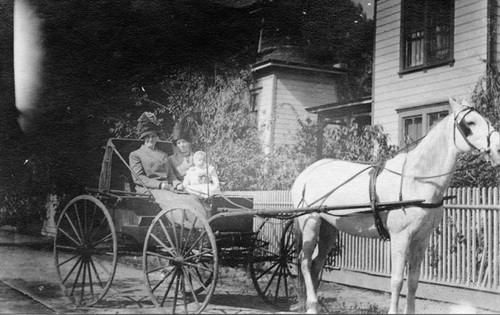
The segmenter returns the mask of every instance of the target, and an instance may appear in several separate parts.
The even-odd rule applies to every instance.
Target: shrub
[[[36,224],[41,222],[45,217],[45,197],[34,196],[30,196],[24,193],[12,190],[0,190],[0,225],[7,225],[14,226],[21,230],[26,226],[33,223]]]

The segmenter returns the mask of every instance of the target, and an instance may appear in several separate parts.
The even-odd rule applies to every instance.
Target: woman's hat
[[[139,117],[138,121],[137,130],[137,134],[139,135],[139,139],[142,139],[147,136],[151,134],[156,134],[160,137],[164,136],[165,135],[161,128],[160,124],[154,113],[149,112],[145,112]]]
[[[182,118],[175,124],[172,133],[172,138],[175,146],[176,141],[181,139],[185,140],[189,142],[192,142],[189,125],[187,120],[184,118]]]

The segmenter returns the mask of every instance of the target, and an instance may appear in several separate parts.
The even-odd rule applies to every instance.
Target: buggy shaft
[[[309,207],[303,208],[266,209],[246,209],[222,208],[219,213],[211,218],[229,217],[240,216],[270,216],[275,215],[277,216],[295,213],[296,214],[303,213],[303,214],[315,212],[319,213],[338,210],[361,209],[369,210],[371,206],[370,202],[365,204],[356,204],[332,206]],[[417,206],[423,203],[424,200],[408,200],[406,201],[384,202],[377,203],[377,206],[380,211],[384,211],[398,209],[404,206]]]

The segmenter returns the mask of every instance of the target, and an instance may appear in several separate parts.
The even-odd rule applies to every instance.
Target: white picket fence
[[[448,190],[447,195],[453,195],[457,198],[445,202],[445,212],[441,223],[437,230],[432,234],[429,246],[426,252],[421,271],[421,281],[443,284],[489,292],[500,293],[499,280],[500,263],[499,224],[499,214],[500,208],[498,187],[492,188],[454,188]],[[338,251],[329,261],[327,268],[344,269],[378,275],[389,275],[391,270],[390,255],[390,242],[377,239],[370,239],[357,237],[341,233],[339,238]],[[235,191],[225,193],[229,195],[250,196],[254,197],[254,208],[261,209],[283,209],[292,207],[288,191]],[[275,243],[277,248],[285,222],[281,220],[271,220],[264,228],[265,238]],[[254,224],[259,225],[261,220],[257,219]]]

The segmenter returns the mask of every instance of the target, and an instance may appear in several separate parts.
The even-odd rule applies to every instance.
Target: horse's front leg
[[[392,265],[391,280],[391,301],[389,310],[389,314],[394,314],[398,313],[399,302],[400,294],[403,284],[404,280],[404,271],[406,262],[406,258],[408,253],[409,241],[408,236],[404,235],[391,235],[391,261]]]
[[[415,298],[419,280],[420,275],[421,263],[423,259],[425,251],[428,245],[429,237],[427,239],[422,241],[416,241],[412,242],[408,255],[408,279],[407,283],[408,289],[407,300],[406,313],[411,314],[415,313]]]
[[[318,214],[314,213],[307,217],[302,227],[302,251],[300,257],[300,266],[306,290],[306,312],[309,314],[317,314],[317,304],[318,302],[316,292],[316,287],[317,279],[313,279],[311,275],[312,258],[317,242],[321,219]]]

